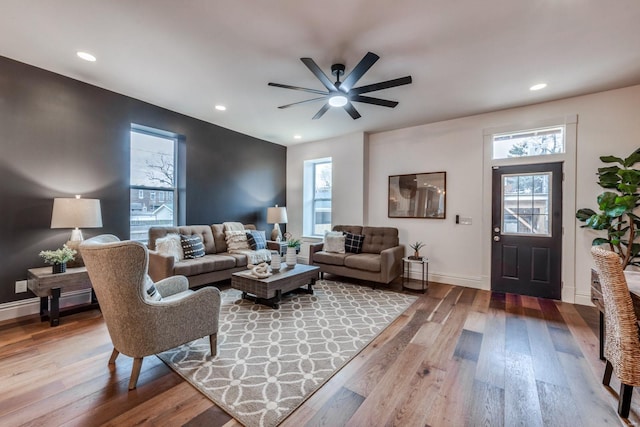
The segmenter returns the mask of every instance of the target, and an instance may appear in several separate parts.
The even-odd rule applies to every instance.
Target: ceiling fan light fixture
[[[547,84],[545,83],[539,83],[529,87],[530,91],[537,91],[543,89],[547,87]]]
[[[334,95],[329,98],[328,102],[330,106],[335,107],[342,107],[346,105],[348,101],[347,97],[343,95]]]

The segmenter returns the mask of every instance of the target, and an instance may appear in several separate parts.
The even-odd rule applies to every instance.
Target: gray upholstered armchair
[[[164,351],[205,336],[209,336],[212,356],[216,356],[218,321],[221,301],[219,289],[212,287],[206,287],[194,292],[188,289],[188,280],[182,276],[174,276],[155,283],[156,288],[163,298],[161,301],[152,301],[145,297],[145,284],[148,266],[148,250],[143,244],[133,241],[113,241],[112,237],[99,236],[83,242],[81,246],[82,255],[103,314],[114,348],[108,364],[114,364],[118,354],[122,353],[134,359],[129,385],[129,389],[135,389],[144,357]]]

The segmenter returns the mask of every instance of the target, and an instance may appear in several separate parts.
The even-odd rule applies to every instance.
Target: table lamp
[[[279,207],[276,204],[275,207],[269,207],[267,211],[267,224],[274,224],[273,230],[271,234],[271,241],[279,241],[283,238],[279,227],[279,223],[286,224],[288,220],[287,217],[286,207]]]
[[[51,228],[73,228],[70,239],[71,242],[81,242],[83,238],[80,228],[97,228],[102,227],[102,221],[100,203],[100,199],[83,199],[77,194],[75,198],[54,198],[53,210],[51,222]]]

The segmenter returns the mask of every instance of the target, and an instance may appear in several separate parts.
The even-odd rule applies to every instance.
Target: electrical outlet
[[[472,223],[472,218],[470,217],[460,217],[459,222],[462,225],[471,225]]]
[[[22,293],[27,292],[27,280],[21,280],[15,282],[15,293]]]

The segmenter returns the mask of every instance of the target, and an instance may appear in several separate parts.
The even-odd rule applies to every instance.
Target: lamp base
[[[282,235],[278,223],[276,223],[275,222],[274,227],[271,233],[271,240],[274,241],[281,241],[282,237]]]

